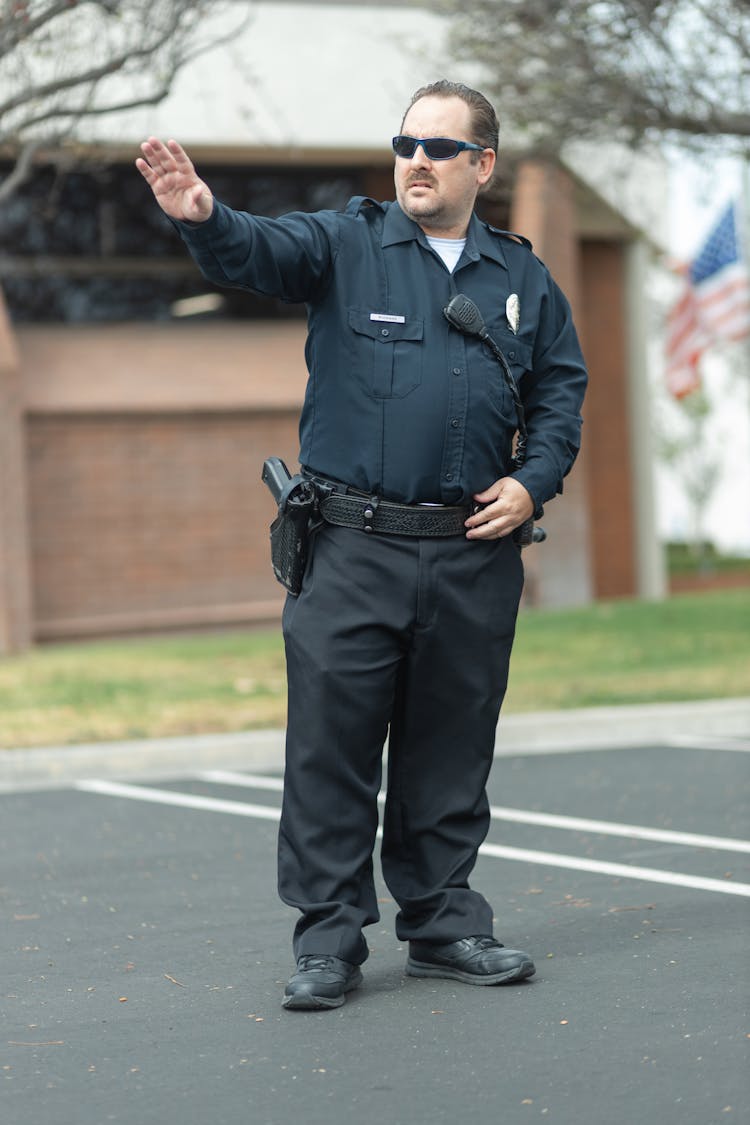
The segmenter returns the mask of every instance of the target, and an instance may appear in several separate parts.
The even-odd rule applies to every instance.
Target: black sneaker
[[[531,957],[522,951],[507,949],[492,936],[472,936],[448,944],[437,944],[415,941],[410,942],[406,971],[407,975],[418,977],[437,977],[451,979],[474,985],[492,985],[510,983],[532,977],[536,970]]]
[[[287,1009],[306,1010],[338,1008],[345,1002],[345,994],[359,986],[363,978],[359,967],[332,955],[320,955],[309,954],[300,956],[297,963],[297,970],[287,984],[282,1006]]]

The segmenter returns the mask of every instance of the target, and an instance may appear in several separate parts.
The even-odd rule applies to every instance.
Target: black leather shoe
[[[336,1008],[344,1004],[346,993],[356,988],[362,981],[362,974],[358,966],[331,955],[317,955],[310,954],[299,957],[297,964],[297,970],[287,984],[282,1006],[287,1009],[308,1010]]]
[[[408,975],[418,977],[437,977],[451,979],[474,985],[492,985],[510,983],[533,976],[536,970],[531,957],[524,952],[508,949],[491,936],[472,936],[447,944],[437,944],[416,941],[410,942],[406,971]]]

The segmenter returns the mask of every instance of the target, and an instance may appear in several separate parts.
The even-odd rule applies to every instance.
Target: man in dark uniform
[[[300,466],[330,498],[328,521],[315,533],[300,595],[288,597],[283,616],[289,695],[285,787],[279,841],[279,893],[302,913],[293,935],[297,967],[282,1001],[290,1009],[336,1008],[362,980],[360,966],[369,955],[362,929],[379,918],[372,871],[383,746],[388,735],[388,771],[381,858],[384,877],[399,907],[396,934],[410,945],[406,973],[490,985],[522,980],[535,972],[529,954],[506,948],[493,937],[492,909],[468,881],[490,821],[486,790],[523,581],[520,551],[511,534],[559,491],[578,451],[586,373],[567,302],[527,242],[481,223],[472,212],[477,194],[493,175],[498,141],[497,116],[481,93],[443,81],[417,91],[394,141],[396,204],[355,198],[343,212],[294,213],[272,220],[233,211],[215,200],[178,143],[148,140],[137,165],[208,279],[308,305],[309,328],[306,355],[309,377],[300,426]],[[451,326],[442,310],[459,291],[476,302],[520,389],[529,434],[525,462],[519,469],[511,457],[517,418],[512,395],[488,346]]]

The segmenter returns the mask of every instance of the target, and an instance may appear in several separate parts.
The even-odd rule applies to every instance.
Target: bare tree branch
[[[30,174],[34,159],[43,142],[39,141],[30,141],[24,147],[18,157],[12,171],[0,184],[0,204],[4,203],[23,184]]]
[[[13,9],[10,19],[4,12],[0,19],[0,55],[6,55],[25,40],[31,37],[41,28],[48,24],[57,16],[68,12],[71,7],[80,7],[76,0],[55,0],[55,2],[40,8],[33,17],[28,10],[29,5],[17,3],[5,6]],[[22,18],[24,12],[27,18]]]
[[[77,122],[86,117],[92,117],[134,109],[149,105],[155,105],[162,101],[170,92],[172,76],[170,74],[168,83],[155,90],[147,96],[107,105],[97,105],[93,106],[86,104],[76,107],[70,107],[65,110],[65,117],[73,119]],[[56,110],[51,110],[25,120],[24,125],[29,128],[42,124],[59,117],[60,113]],[[41,143],[36,142],[36,151],[41,147]]]
[[[60,78],[39,85],[32,90],[23,91],[0,105],[0,121],[7,113],[32,100],[36,101],[49,98],[57,94],[96,82],[123,69],[125,65],[137,59],[149,58],[169,41],[176,30],[173,24],[156,40],[137,48],[133,47],[109,59],[101,65],[64,78]]]
[[[440,8],[451,16],[451,42],[462,57],[482,64],[487,77],[483,81],[521,146],[553,155],[569,139],[615,139],[636,145],[660,135],[706,145],[718,136],[729,139],[740,151],[748,151],[750,134],[750,4],[742,0],[570,0],[563,5],[546,0],[444,0]]]
[[[28,178],[35,154],[42,147],[58,147],[84,119],[158,103],[166,97],[180,68],[205,51],[236,37],[251,17],[252,0],[76,0],[0,0],[0,89],[8,94],[0,105],[0,145],[18,154],[16,166],[0,185],[0,199],[7,198]]]

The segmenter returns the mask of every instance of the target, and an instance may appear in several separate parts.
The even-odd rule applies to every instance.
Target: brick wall
[[[293,466],[296,454],[296,417],[288,414],[267,415],[237,414],[137,416],[33,416],[28,428],[28,463],[36,637],[40,639],[173,625],[278,619],[282,594],[270,571],[267,527],[274,513],[272,499],[259,482],[262,460],[271,453],[281,454]]]
[[[303,355],[304,323],[247,326],[230,324],[26,329],[18,331],[24,374],[30,557],[34,599],[33,636],[41,640],[177,627],[279,621],[284,594],[271,571],[267,528],[275,512],[272,499],[260,480],[263,459],[273,453],[283,457],[292,470],[296,465],[298,416],[305,380]]]

